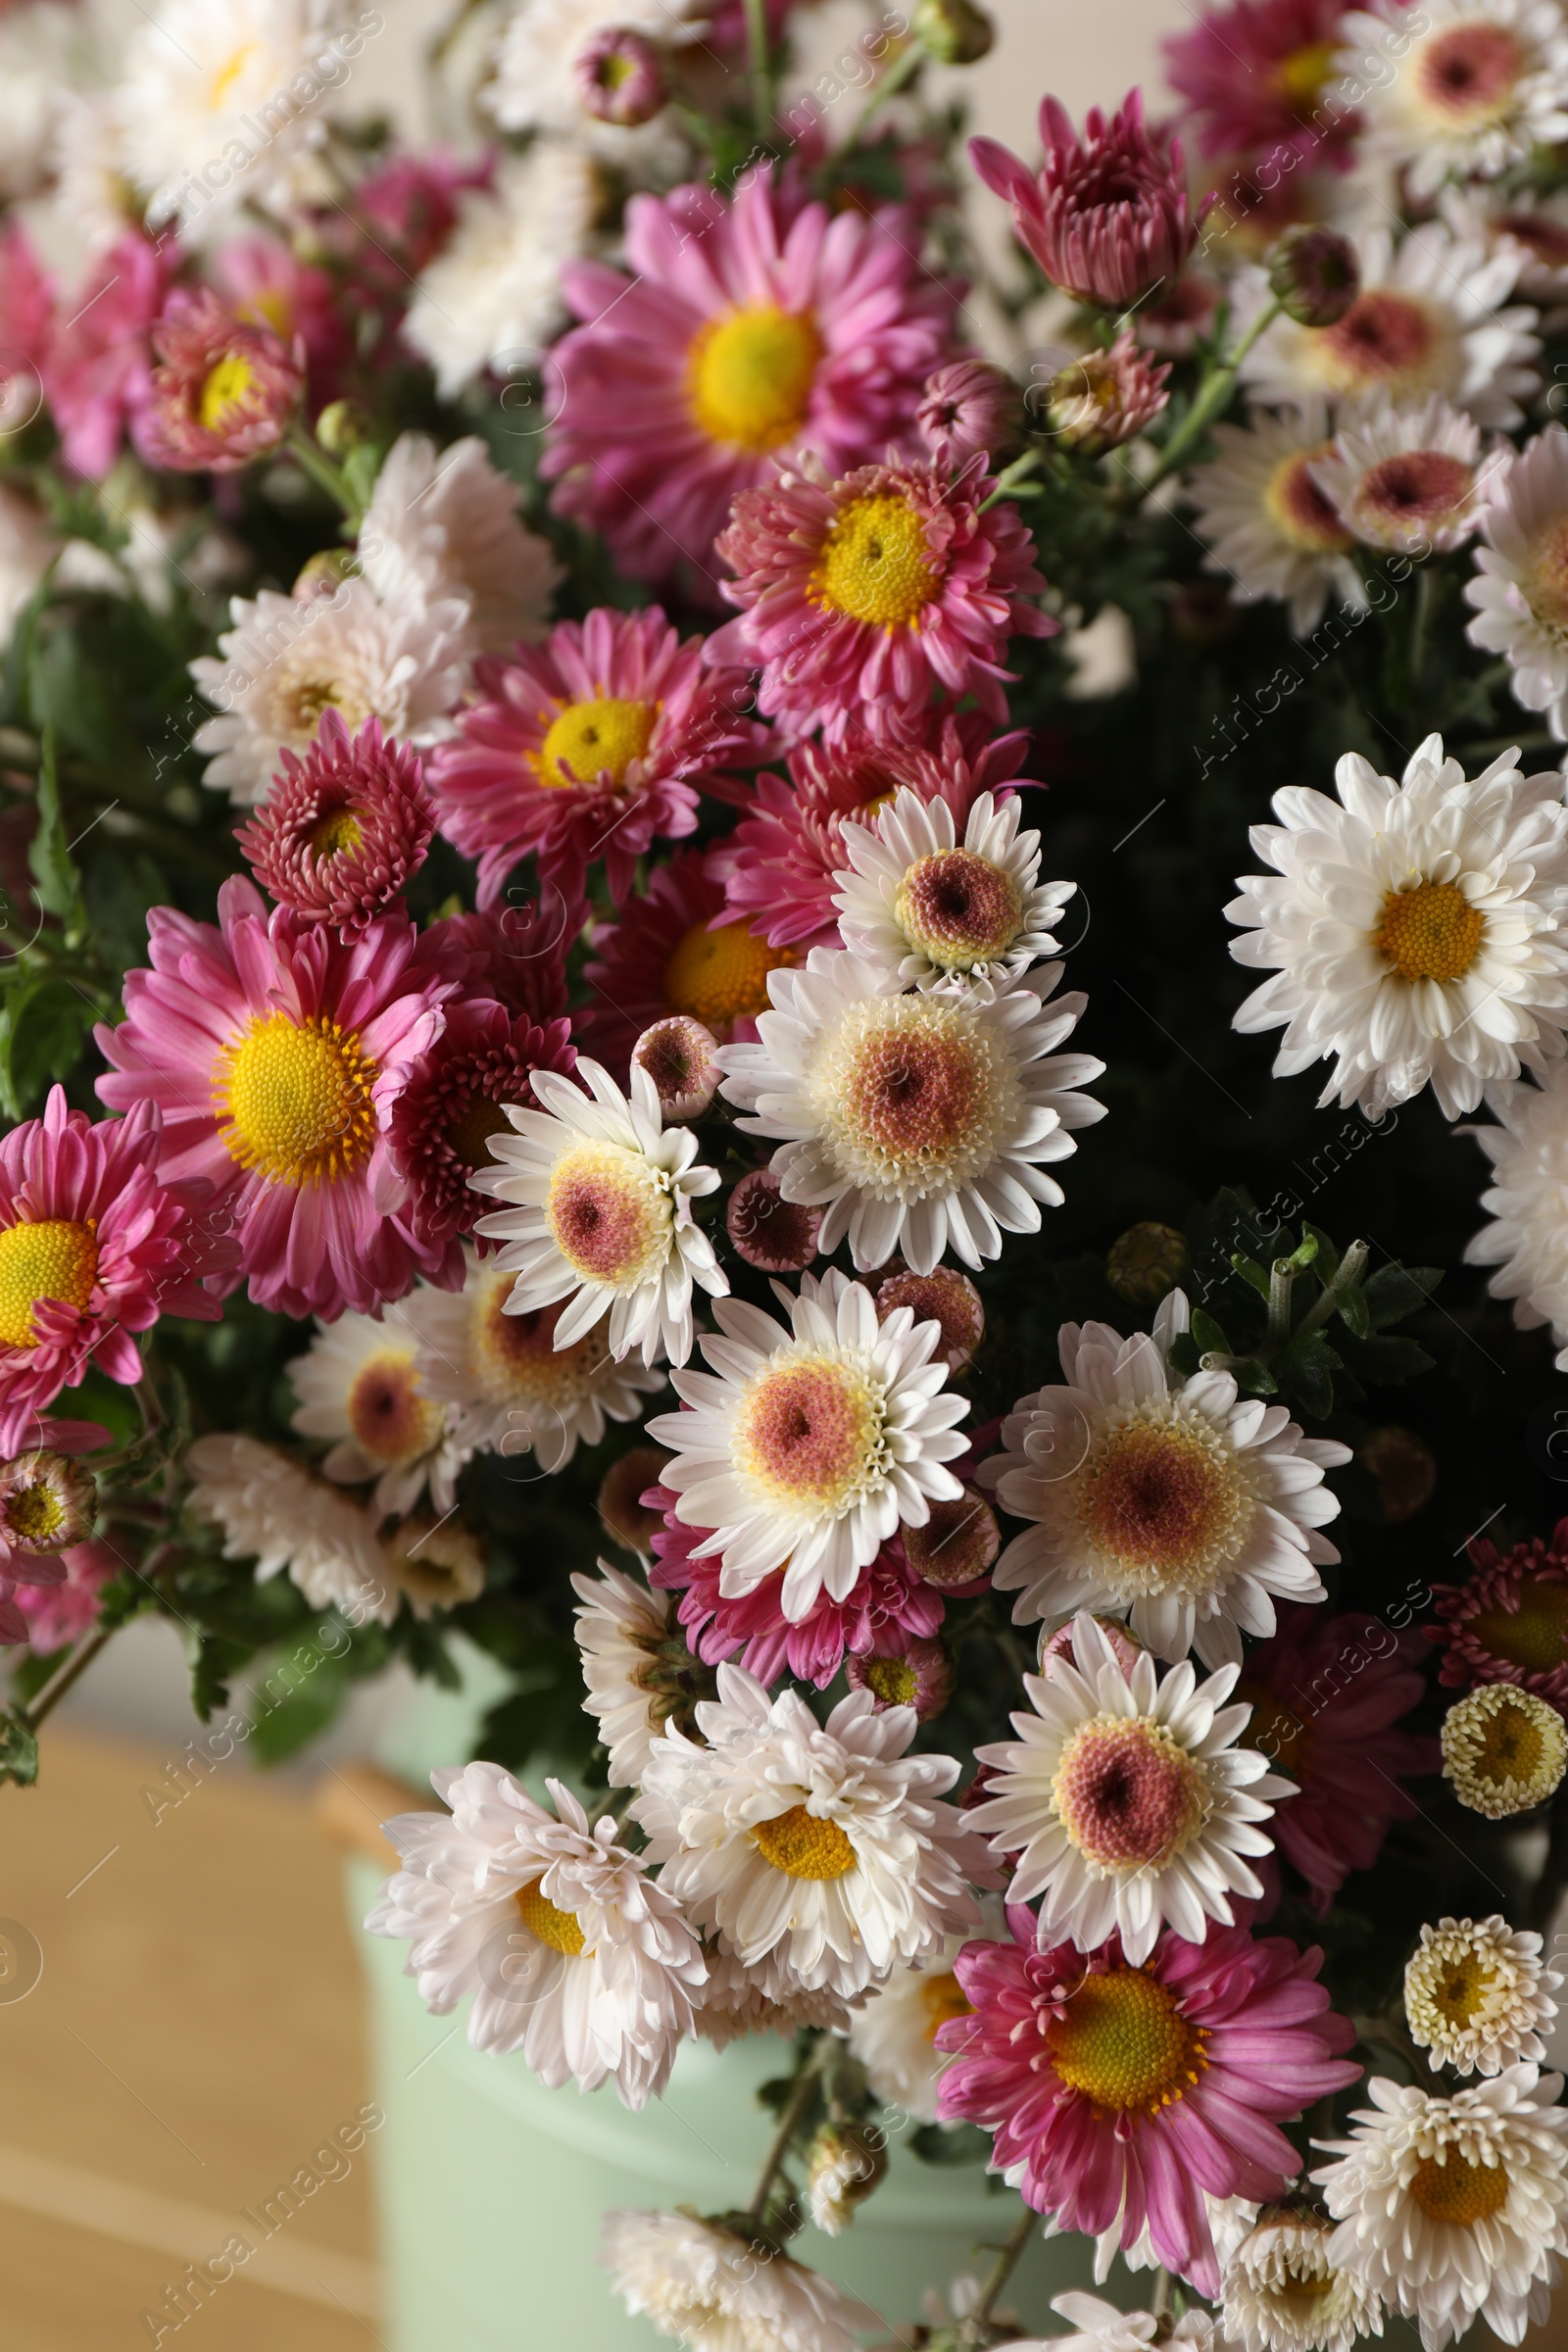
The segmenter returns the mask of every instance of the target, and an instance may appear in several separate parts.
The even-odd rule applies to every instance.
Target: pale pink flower
[[[1179,139],[1163,144],[1144,126],[1142,93],[1134,88],[1109,123],[1098,108],[1089,111],[1081,138],[1059,101],[1048,94],[1040,108],[1040,134],[1046,160],[1038,175],[994,138],[975,138],[968,151],[986,187],[1011,204],[1017,237],[1052,281],[1076,299],[1120,312],[1179,278],[1197,240],[1197,227],[1189,207]]]
[[[223,472],[237,470],[280,443],[305,394],[303,346],[290,351],[270,326],[248,323],[232,314],[210,288],[174,288],[151,333],[158,365],[152,370],[148,399],[134,425],[138,454],[150,465],[172,470]]]

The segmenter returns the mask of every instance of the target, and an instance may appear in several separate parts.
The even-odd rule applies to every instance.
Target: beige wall
[[[1142,81],[1152,114],[1163,111],[1167,103],[1158,60],[1160,35],[1184,25],[1195,12],[1178,0],[987,0],[1002,31],[996,49],[980,66],[954,79],[966,83],[976,125],[1024,152],[1033,149],[1039,99],[1048,90],[1060,97],[1076,119],[1093,103],[1113,109],[1134,84]]]

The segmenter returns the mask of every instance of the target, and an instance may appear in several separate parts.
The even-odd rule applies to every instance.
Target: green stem
[[[764,143],[770,140],[773,124],[772,83],[765,0],[744,0],[748,49],[748,74],[751,91],[754,127],[758,140]]]
[[[1026,2205],[1007,2240],[999,2248],[997,2258],[979,2302],[963,2323],[958,2335],[959,2344],[968,2352],[982,2352],[990,2337],[992,2313],[1034,2231],[1040,2217]]]
[[[112,1638],[112,1631],[99,1627],[78,1642],[65,1662],[42,1687],[28,1705],[17,1710],[18,1718],[28,1730],[35,1731],[74,1686],[79,1677]]]
[[[287,437],[287,447],[308,476],[336,505],[350,521],[357,523],[360,519],[360,509],[347,487],[341,468],[321,450],[312,434],[297,422],[290,427]]]
[[[1292,1298],[1296,1268],[1290,1258],[1277,1258],[1271,1264],[1266,1344],[1270,1353],[1288,1344],[1291,1336]]]
[[[910,38],[883,78],[870,93],[851,135],[850,146],[858,144],[884,104],[911,79],[925,60],[925,52],[918,40]]]
[[[1346,1251],[1333,1277],[1302,1320],[1298,1335],[1315,1331],[1328,1322],[1338,1308],[1341,1298],[1352,1289],[1360,1277],[1371,1251],[1367,1242],[1356,1240]]]
[[[827,2036],[822,2036],[805,2063],[782,2112],[777,2132],[766,2155],[752,2203],[747,2210],[751,2220],[760,2227],[773,2185],[789,2154],[792,2142],[816,2093],[821,2055]]]
[[[1218,365],[1200,389],[1193,406],[1164,446],[1157,466],[1142,486],[1145,497],[1176,468],[1192,446],[1228,403],[1236,384],[1240,366],[1260,335],[1283,309],[1277,298],[1265,306],[1223,362]]]
[[[1025,452],[1008,466],[997,479],[994,489],[982,503],[978,513],[984,514],[1028,477],[1040,466],[1042,453],[1034,448]]]

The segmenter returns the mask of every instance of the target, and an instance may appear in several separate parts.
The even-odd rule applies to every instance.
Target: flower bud
[[[1187,1240],[1176,1228],[1149,1220],[1130,1227],[1114,1242],[1105,1261],[1108,1285],[1118,1298],[1140,1306],[1158,1302],[1188,1272],[1191,1261]]]
[[[1169,364],[1157,364],[1141,350],[1129,329],[1123,332],[1108,351],[1091,350],[1068,360],[1043,388],[1031,388],[1030,405],[1036,412],[1036,429],[1088,456],[1097,456],[1138,437],[1167,406]]]
[[[898,1706],[911,1706],[921,1723],[943,1712],[951,1697],[956,1677],[953,1659],[941,1640],[912,1636],[901,1636],[895,1632],[883,1638],[901,1644],[896,1648],[860,1654],[850,1652],[845,1659],[846,1679],[852,1689],[871,1691],[877,1713]]]
[[[995,44],[996,30],[992,18],[972,0],[916,0],[912,22],[913,36],[935,61],[944,65],[970,65],[985,57]]]
[[[1377,1482],[1387,1520],[1396,1525],[1412,1517],[1423,1508],[1435,1490],[1438,1472],[1433,1454],[1417,1435],[1397,1425],[1389,1425],[1372,1430],[1357,1450],[1357,1457]]]
[[[597,31],[578,54],[572,68],[578,95],[586,112],[594,119],[620,127],[634,127],[650,122],[667,102],[667,89],[663,66],[658,49],[644,34],[626,27],[611,25]]]
[[[747,1263],[771,1274],[785,1274],[803,1271],[817,1255],[822,1210],[784,1200],[778,1176],[769,1168],[753,1170],[735,1186],[726,1208],[726,1228],[732,1245]]]
[[[97,1485],[90,1471],[63,1453],[37,1449],[0,1465],[0,1570],[17,1581],[30,1581],[24,1562],[27,1555],[50,1559],[88,1539],[97,1511]]]
[[[981,450],[994,458],[1014,448],[1022,437],[1023,397],[1018,383],[1003,369],[983,361],[965,359],[941,368],[927,379],[916,414],[916,425],[934,455],[956,465]]]
[[[915,1322],[936,1321],[943,1334],[936,1353],[952,1374],[960,1371],[972,1360],[985,1335],[985,1315],[980,1296],[973,1283],[956,1268],[940,1264],[927,1275],[914,1274],[898,1258],[875,1280],[874,1293],[879,1324],[900,1307],[910,1308]]]
[[[648,1444],[633,1446],[611,1466],[602,1481],[597,1500],[598,1514],[612,1542],[646,1558],[652,1554],[652,1537],[663,1528],[663,1515],[641,1502],[642,1494],[661,1483],[662,1473],[671,1457],[662,1447]]]
[[[383,1535],[380,1549],[390,1580],[407,1596],[416,1619],[427,1619],[435,1609],[448,1610],[476,1597],[483,1591],[486,1571],[483,1551],[474,1534],[453,1515],[437,1521],[429,1512],[420,1512],[398,1523]]]
[[[356,401],[340,398],[323,409],[316,423],[316,436],[321,448],[334,457],[343,457],[364,446],[370,436],[371,421],[366,411]]]
[[[942,1592],[960,1591],[976,1583],[994,1564],[1002,1547],[999,1524],[989,1501],[973,1488],[966,1485],[958,1497],[932,1501],[925,1525],[905,1524],[901,1538],[907,1567],[922,1582]]]
[[[702,1116],[712,1104],[721,1074],[716,1058],[717,1041],[703,1023],[685,1014],[664,1016],[645,1030],[636,1041],[630,1056],[632,1068],[641,1068],[653,1079],[665,1121],[681,1122]]]
[[[1359,266],[1353,247],[1342,234],[1321,224],[1300,223],[1286,230],[1268,256],[1269,285],[1290,318],[1310,328],[1326,328],[1338,322],[1352,308],[1360,289]]]
[[[855,2208],[871,2194],[886,2175],[888,2163],[884,2133],[855,2123],[827,2121],[817,2130],[808,2153],[808,2191],[813,2222],[829,2235],[838,2235],[853,2219]]]

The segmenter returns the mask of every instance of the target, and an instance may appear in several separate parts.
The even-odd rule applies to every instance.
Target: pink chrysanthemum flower
[[[1067,355],[1054,376],[1030,396],[1038,430],[1050,432],[1066,448],[1093,457],[1121,446],[1141,435],[1168,405],[1169,363],[1154,364],[1128,327],[1105,349]]]
[[[743,613],[709,640],[711,658],[762,667],[759,707],[798,735],[820,729],[825,744],[919,742],[928,726],[934,689],[968,697],[1000,727],[1007,719],[1002,657],[1009,634],[1049,636],[1060,625],[1028,600],[1047,587],[1033,561],[1033,541],[1010,501],[981,512],[992,485],[980,456],[955,470],[939,462],[865,466],[835,481],[813,458],[767,487],[743,491],[715,549],[738,574],[724,592]]]
[[[1016,776],[1030,738],[1020,731],[986,741],[990,726],[969,716],[944,718],[930,748],[889,750],[857,744],[838,754],[807,742],[788,754],[789,779],[768,773],[759,777],[752,810],[709,855],[709,871],[724,882],[727,906],[773,947],[839,946],[835,875],[848,861],[841,835],[844,821],[867,822],[905,787],[914,790],[924,802],[947,800],[960,831],[980,791],[990,789],[1000,804],[1009,797],[1004,785]]]
[[[0,1641],[24,1640],[39,1656],[49,1655],[80,1640],[98,1622],[103,1589],[125,1564],[105,1542],[91,1540],[69,1548],[61,1556],[64,1577],[47,1585],[29,1584],[18,1590],[10,1606],[22,1619],[22,1633],[8,1635],[5,1604],[0,1601]]]
[[[1165,1931],[1143,1967],[1128,1967],[1116,1936],[1088,1956],[1071,1945],[1032,1950],[1032,1914],[1014,1908],[1008,1926],[1029,1943],[969,1943],[955,1968],[973,2014],[948,2020],[935,2035],[937,2049],[956,2054],[938,2083],[941,2119],[973,2121],[995,2134],[992,2164],[1034,2209],[1090,2237],[1119,2226],[1122,2248],[1135,2246],[1146,2227],[1157,2260],[1215,2301],[1221,2284],[1204,2196],[1276,2200],[1298,2172],[1300,2159],[1278,2125],[1357,2079],[1361,2069],[1339,2056],[1355,2038],[1350,2022],[1333,2013],[1317,1975],[1322,1952],[1215,1926],[1200,1945]]]
[[[106,476],[120,454],[124,431],[140,417],[150,396],[152,367],[149,334],[182,258],[172,237],[155,242],[132,228],[99,259],[90,276],[70,300],[71,315],[52,336],[42,371],[49,408],[61,434],[65,460],[71,470],[98,482]]]
[[[1277,161],[1285,153],[1318,164],[1348,165],[1356,121],[1348,109],[1323,103],[1343,72],[1336,62],[1342,43],[1343,0],[1238,0],[1237,6],[1202,10],[1194,28],[1165,41],[1167,79],[1186,101],[1200,153],[1212,157],[1264,154]]]
[[[411,1066],[440,1035],[443,1004],[460,983],[408,921],[379,917],[352,945],[279,907],[269,917],[254,884],[234,876],[219,892],[219,929],[159,906],[149,916],[150,967],[126,974],[124,1021],[95,1032],[110,1068],[98,1092],[116,1109],[150,1102],[163,1110],[162,1177],[209,1179],[226,1206],[255,1302],[297,1318],[375,1311],[441,1259],[442,1248],[418,1240],[410,1221],[411,1193],[392,1163],[385,1128]]]
[[[135,1384],[143,1369],[136,1338],[166,1313],[216,1321],[220,1311],[213,1292],[235,1262],[235,1250],[214,1230],[212,1185],[195,1180],[206,1171],[169,1167],[169,1134],[146,1102],[125,1119],[92,1123],[82,1111],[68,1109],[64,1090],[52,1088],[42,1118],[23,1122],[0,1143],[0,1452],[11,1456],[39,1442],[37,1417],[65,1387],[78,1384],[91,1364],[120,1383]]]
[[[981,451],[993,458],[1016,447],[1022,436],[1025,398],[1018,382],[1004,369],[984,360],[970,359],[949,363],[927,379],[916,415],[917,427],[931,455],[957,464]]]
[[[650,1583],[657,1589],[681,1592],[677,1617],[696,1655],[710,1666],[735,1656],[761,1683],[770,1684],[785,1671],[824,1689],[835,1679],[848,1653],[863,1654],[892,1646],[902,1637],[925,1639],[937,1634],[947,1610],[943,1593],[919,1580],[907,1566],[900,1538],[894,1537],[859,1572],[845,1598],[835,1601],[824,1589],[803,1619],[791,1623],[782,1612],[783,1569],[774,1572],[745,1595],[725,1595],[721,1591],[721,1560],[695,1556],[708,1531],[684,1525],[675,1515],[678,1497],[662,1485],[643,1494],[644,1505],[665,1514],[662,1530],[654,1534]]]
[[[213,260],[214,274],[239,318],[270,329],[286,347],[303,346],[313,409],[339,395],[354,353],[336,286],[327,271],[299,258],[282,239],[260,235],[226,242]]]
[[[931,1720],[947,1708],[956,1684],[955,1662],[942,1641],[922,1638],[900,1631],[890,1638],[885,1636],[863,1653],[850,1652],[845,1659],[845,1677],[851,1689],[870,1690],[877,1713],[898,1706],[911,1706],[920,1722]]]
[[[1179,139],[1163,144],[1144,127],[1142,93],[1135,88],[1108,124],[1099,108],[1090,110],[1080,138],[1060,102],[1048,94],[1042,102],[1039,121],[1045,164],[1037,175],[1002,144],[985,136],[971,140],[968,153],[984,185],[1011,204],[1016,235],[1054,283],[1078,300],[1121,312],[1179,277],[1196,244],[1197,228],[1189,207]]]
[[[729,764],[755,764],[765,745],[765,732],[741,714],[751,702],[743,671],[705,665],[705,640],[682,640],[657,606],[633,614],[598,608],[582,622],[559,623],[543,645],[476,663],[476,701],[459,715],[457,738],[438,747],[430,762],[441,829],[465,855],[478,861],[480,906],[493,906],[517,860],[533,852],[542,881],[576,899],[589,863],[603,858],[610,893],[618,902],[630,892],[636,860],[658,839],[680,838],[696,829],[698,792]]]
[[[549,885],[538,899],[495,905],[481,910],[441,917],[429,925],[426,935],[432,950],[470,957],[468,988],[540,1024],[565,1013],[567,1004],[566,963],[587,915],[583,904]]]
[[[1306,1882],[1314,1908],[1324,1916],[1348,1874],[1374,1867],[1392,1822],[1414,1817],[1420,1807],[1399,1784],[1402,1776],[1437,1772],[1441,1760],[1437,1741],[1396,1728],[1425,1692],[1415,1633],[1396,1634],[1378,1619],[1355,1614],[1327,1614],[1309,1604],[1280,1603],[1275,1636],[1249,1648],[1234,1695],[1254,1708],[1241,1741],[1257,1749],[1296,1785],[1296,1797],[1275,1809],[1270,1827],[1277,1848]],[[1278,1887],[1277,1866],[1269,1856],[1258,1864],[1259,1875]]]
[[[698,1020],[720,1043],[757,1040],[756,1016],[768,1008],[768,972],[798,960],[789,949],[771,949],[727,908],[724,886],[712,874],[704,851],[683,851],[655,871],[646,894],[622,901],[619,923],[599,928],[592,936],[597,956],[584,967],[584,980],[595,993],[593,1002],[574,1016],[581,1044],[613,1069],[623,1068],[638,1036],[653,1023],[675,1014]]]
[[[1549,1543],[1535,1539],[1501,1555],[1489,1540],[1472,1541],[1467,1549],[1474,1572],[1463,1585],[1433,1587],[1438,1624],[1425,1627],[1426,1639],[1441,1648],[1440,1682],[1450,1690],[1504,1681],[1538,1695],[1568,1716],[1568,1521],[1559,1521]]]
[[[223,472],[237,470],[279,443],[302,401],[305,381],[303,345],[291,352],[270,327],[241,321],[208,287],[174,289],[151,333],[158,364],[152,371],[148,403],[136,425],[137,452],[151,465],[172,470]]]
[[[473,1171],[492,1164],[489,1138],[512,1129],[504,1104],[537,1108],[530,1081],[536,1068],[571,1073],[577,1059],[564,1017],[539,1027],[489,1000],[469,999],[447,1007],[442,1033],[409,1069],[391,1109],[388,1132],[392,1160],[411,1192],[407,1214],[423,1242],[446,1245],[440,1267],[431,1276],[442,1288],[461,1289],[464,1264],[458,1237],[469,1234],[486,1203],[468,1183]]]
[[[924,381],[941,360],[953,327],[953,293],[923,267],[911,219],[901,211],[830,213],[761,168],[748,172],[729,206],[708,186],[634,197],[626,210],[625,248],[630,276],[592,261],[575,262],[564,274],[564,295],[582,323],[554,347],[564,385],[562,416],[541,469],[556,480],[555,508],[605,533],[623,571],[661,579],[683,562],[710,579],[711,547],[738,493],[771,479],[775,463],[796,463],[808,448],[838,473],[904,442]]]
[[[372,715],[352,739],[338,710],[328,706],[303,760],[286,747],[267,803],[237,835],[238,844],[271,897],[308,920],[337,925],[347,939],[356,937],[372,918],[400,905],[405,884],[423,864],[436,824],[419,757],[411,748],[384,737],[380,721]]]

